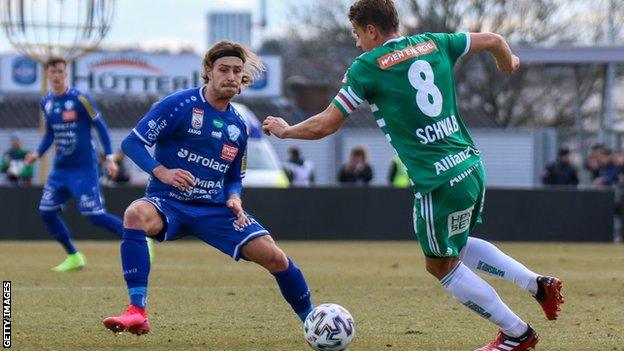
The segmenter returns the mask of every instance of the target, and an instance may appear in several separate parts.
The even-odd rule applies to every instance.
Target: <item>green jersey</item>
[[[460,117],[457,105],[453,69],[455,62],[470,49],[470,37],[468,33],[447,34],[439,33],[426,33],[421,35],[393,39],[374,49],[359,56],[348,70],[343,81],[343,86],[332,102],[346,117],[364,101],[368,102],[378,125],[403,162],[416,192],[424,195],[446,182],[460,181],[465,170],[480,162],[480,155]]]

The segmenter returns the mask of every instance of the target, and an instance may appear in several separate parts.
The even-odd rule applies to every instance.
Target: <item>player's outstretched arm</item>
[[[346,119],[337,107],[331,103],[324,111],[307,119],[291,127],[286,121],[279,117],[267,116],[263,122],[263,131],[268,135],[272,134],[279,138],[287,138],[313,140],[320,139],[328,135],[335,133],[344,123]]]
[[[518,57],[512,53],[512,51],[505,39],[499,34],[488,32],[484,32],[480,33],[470,33],[470,48],[469,53],[477,53],[486,51],[491,53],[495,58],[498,68],[501,72],[510,74],[516,71],[520,65],[520,61]]]

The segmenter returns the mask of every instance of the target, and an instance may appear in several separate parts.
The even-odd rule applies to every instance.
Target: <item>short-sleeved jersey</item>
[[[87,169],[96,167],[97,160],[91,132],[93,121],[101,117],[91,97],[75,88],[69,88],[65,94],[57,96],[51,92],[44,96],[40,102],[40,107],[45,116],[47,132],[53,134],[56,151],[54,162],[54,168],[72,168]]]
[[[162,165],[169,169],[179,168],[189,171],[196,179],[195,185],[191,190],[181,191],[174,187],[163,183],[155,177],[151,177],[146,192],[147,196],[165,197],[181,201],[224,204],[227,200],[226,188],[230,182],[240,182],[244,175],[246,163],[247,129],[242,116],[230,104],[226,111],[217,110],[205,100],[203,93],[204,86],[177,92],[157,102],[132,131],[147,146],[155,145],[154,158]]]
[[[343,81],[344,85],[332,102],[346,117],[364,101],[368,102],[378,125],[406,167],[416,192],[424,195],[456,176],[480,161],[480,155],[459,115],[456,98],[453,68],[456,61],[470,49],[470,37],[468,33],[446,34],[426,33],[409,37],[402,37],[390,40],[383,45],[359,56],[348,70]]]

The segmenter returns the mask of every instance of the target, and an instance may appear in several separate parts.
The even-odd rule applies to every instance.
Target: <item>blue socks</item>
[[[66,225],[60,216],[59,211],[40,211],[41,217],[47,229],[54,239],[60,243],[64,248],[67,254],[75,254],[77,251],[73,244],[71,238],[70,233]]]
[[[292,308],[302,321],[304,321],[308,314],[312,311],[311,294],[304,277],[301,271],[293,261],[288,257],[289,266],[286,270],[279,272],[273,273],[279,286],[281,292],[286,301],[290,304]]]
[[[92,223],[97,226],[103,227],[112,232],[116,233],[120,237],[122,237],[123,230],[123,226],[121,218],[115,216],[108,213],[103,213],[105,214],[91,215],[87,216]]]
[[[131,229],[124,228],[122,237],[121,250],[122,267],[128,290],[131,304],[141,308],[145,308],[147,301],[147,293],[148,277],[150,270],[150,262],[148,249],[145,232],[141,230]]]
[[[60,215],[60,211],[40,211],[41,217],[47,229],[54,239],[60,243],[68,254],[74,254],[78,251],[73,244],[69,230]],[[103,227],[112,232],[117,233],[120,237],[122,236],[123,226],[122,222],[120,218],[110,214],[106,213],[104,214],[87,216],[91,222],[95,225]]]

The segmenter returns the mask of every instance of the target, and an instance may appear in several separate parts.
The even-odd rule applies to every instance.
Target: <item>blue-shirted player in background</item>
[[[122,143],[123,151],[138,165],[152,176],[144,198],[134,201],[124,213],[124,227],[121,248],[122,266],[130,298],[130,305],[122,315],[103,319],[104,326],[115,332],[128,331],[139,336],[150,331],[146,309],[148,278],[150,267],[145,236],[150,236],[160,241],[173,240],[186,235],[193,235],[236,260],[242,258],[257,263],[273,274],[285,299],[302,321],[312,309],[309,289],[301,271],[274,242],[268,231],[242,209],[241,192],[246,160],[247,133],[245,123],[229,101],[246,86],[252,83],[254,77],[263,67],[255,54],[239,44],[224,41],[216,44],[206,53],[203,62],[204,86],[178,92],[165,98],[156,104]],[[155,145],[154,157],[150,156],[146,147]]]
[[[103,227],[121,236],[123,226],[120,218],[107,213],[102,203],[99,187],[96,156],[91,134],[92,127],[96,128],[102,145],[107,156],[106,166],[108,174],[112,176],[117,172],[117,166],[113,160],[110,139],[105,123],[90,97],[77,89],[69,87],[67,83],[67,64],[63,58],[51,58],[46,62],[44,67],[46,78],[50,82],[51,92],[42,98],[40,106],[45,116],[46,132],[37,151],[28,154],[25,160],[25,164],[31,164],[48,150],[51,145],[55,143],[56,151],[53,169],[48,177],[39,206],[41,217],[50,234],[63,246],[67,253],[66,259],[52,269],[61,272],[83,268],[86,263],[84,255],[77,250],[72,241],[70,233],[60,214],[63,206],[71,195],[76,199],[80,213],[88,217],[93,224]]]

